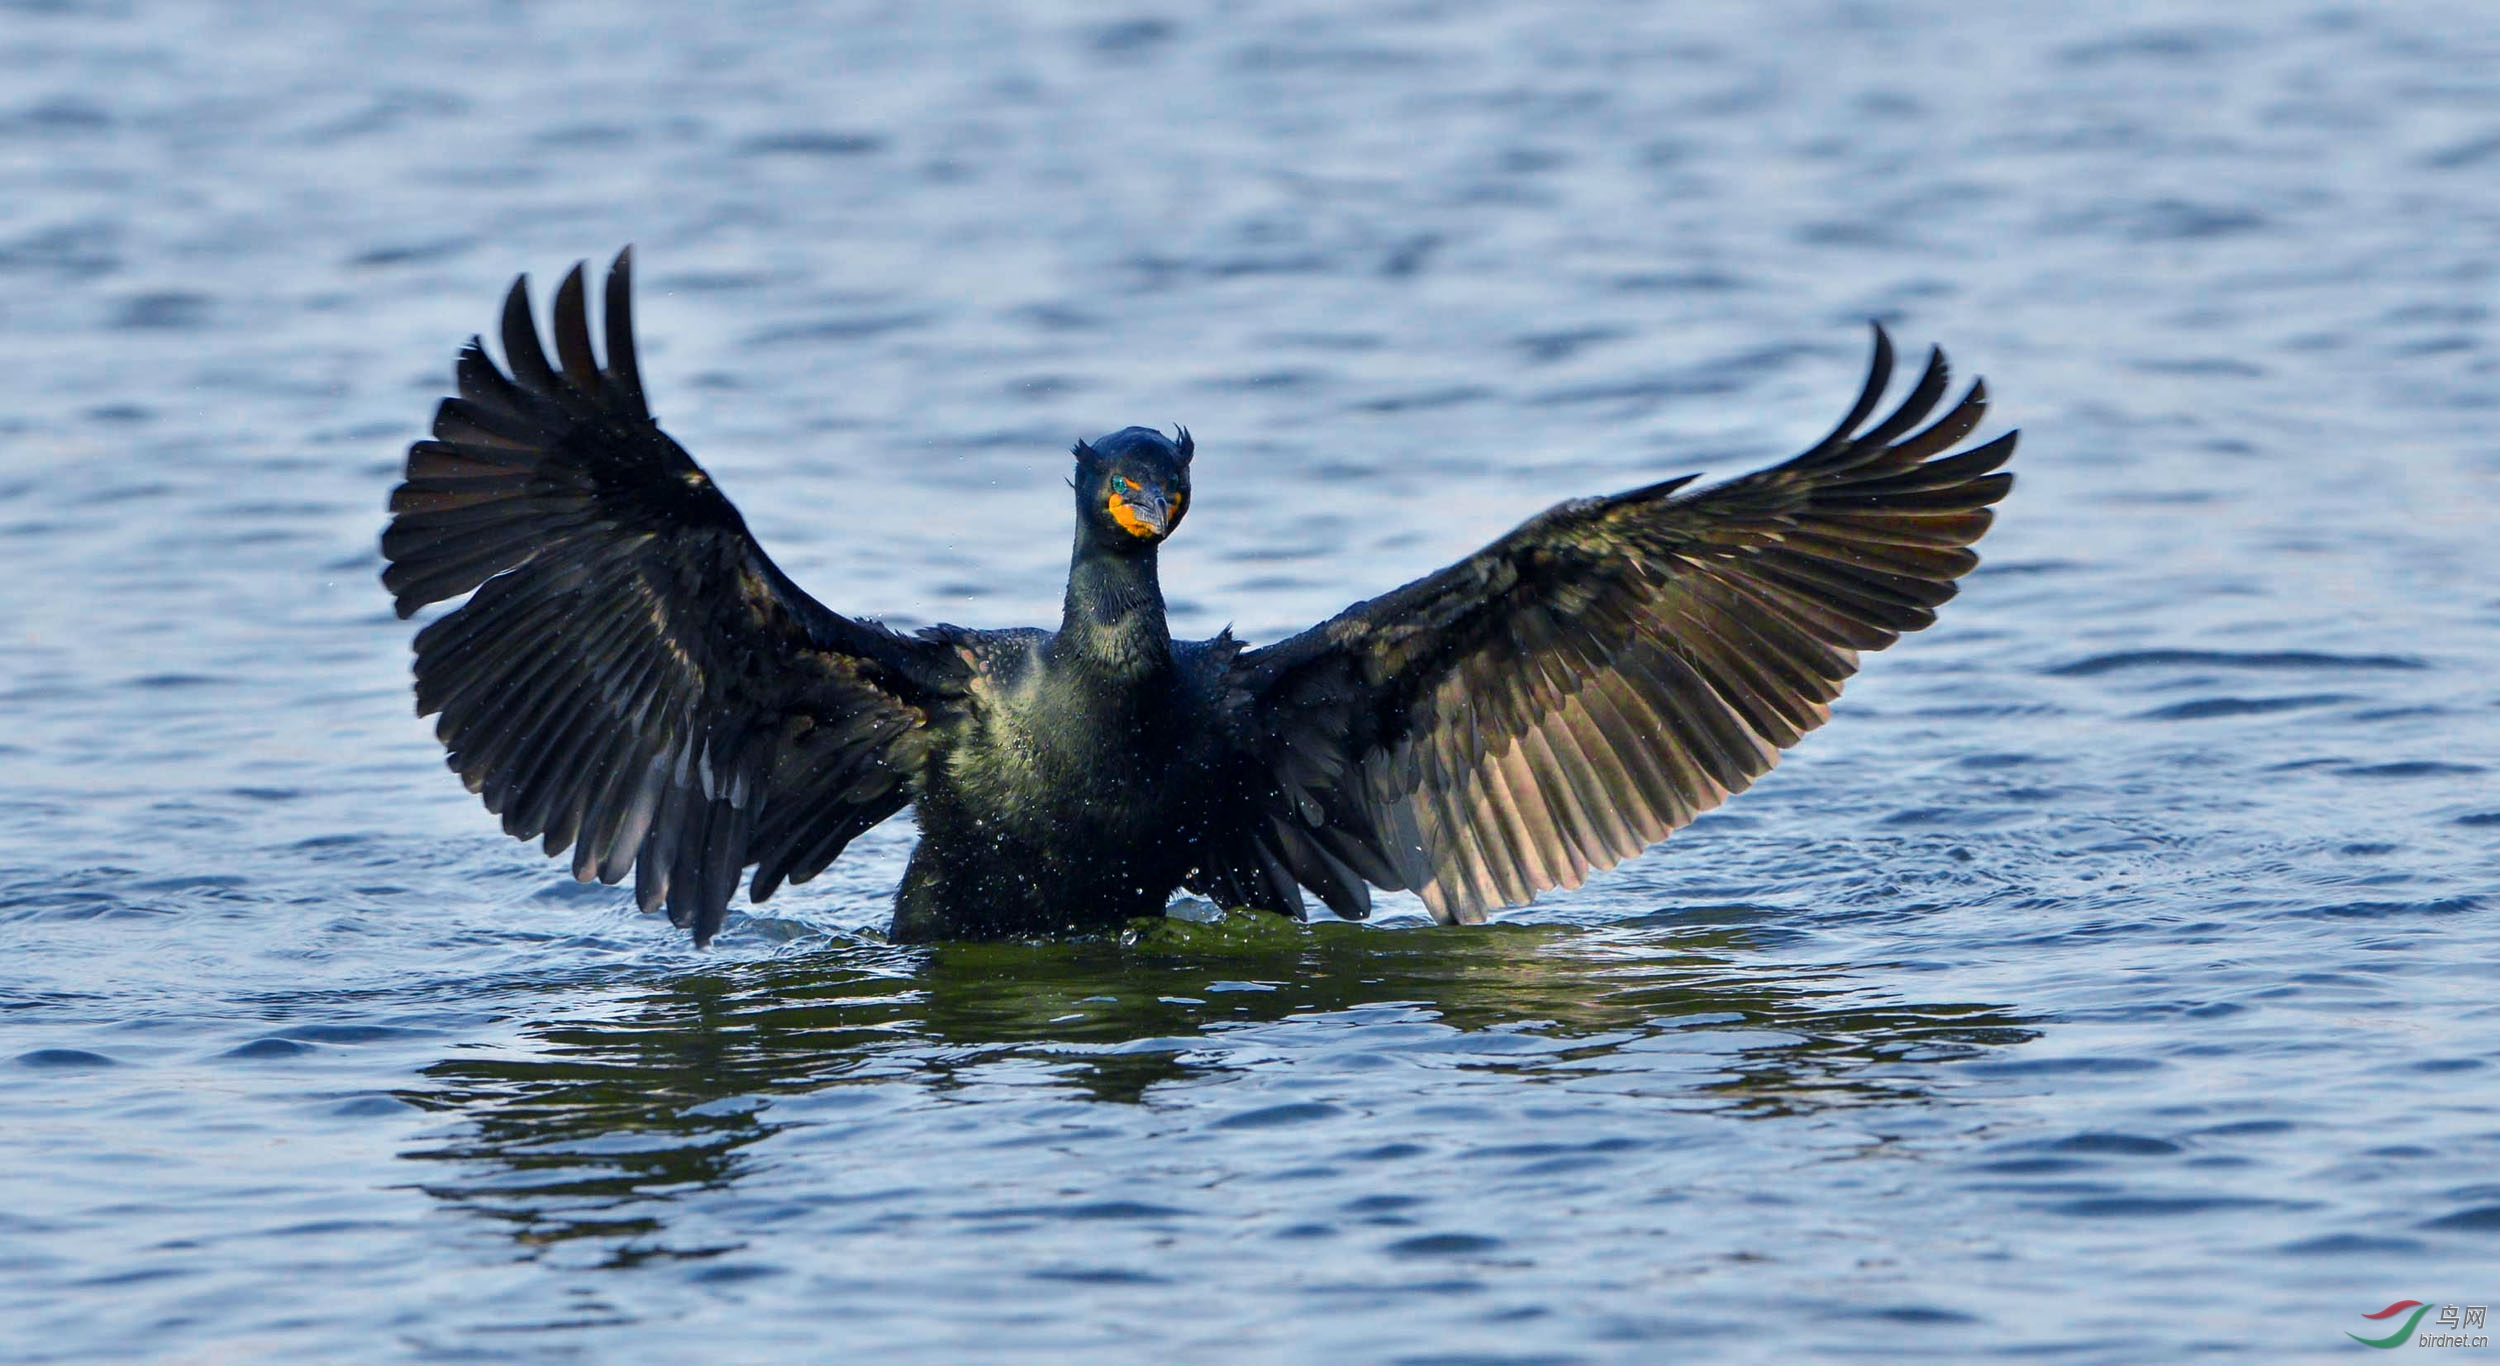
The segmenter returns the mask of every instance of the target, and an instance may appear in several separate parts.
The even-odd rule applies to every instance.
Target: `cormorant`
[[[1134,426],[1074,447],[1076,536],[1058,629],[929,628],[910,635],[826,609],[782,574],[724,494],[648,412],[630,323],[630,247],[605,279],[605,365],[595,355],[578,263],[554,297],[555,364],[542,352],[523,276],[503,305],[504,374],[473,337],[427,439],[412,445],[382,544],[398,613],[473,594],[415,636],[415,692],[461,777],[513,835],[571,855],[574,877],[614,883],[633,871],[639,905],[710,941],[747,867],[753,902],[822,871],[856,835],[912,804],[922,831],[898,892],[894,939],[1007,938],[1091,930],[1162,912],[1175,890],[1301,918],[1306,888],[1341,917],[1364,918],[1374,888],[1415,890],[1439,922],[1473,923],[1627,859],[1743,789],[1827,714],[1859,655],[1932,623],[2009,486],[2015,434],[1948,455],[1982,420],[1983,384],[1921,430],[1948,385],[1940,350],[1897,410],[1870,426],[1894,359],[1880,325],[1862,394],[1832,434],[1783,464],[1694,491],[1691,476],[1553,506],[1469,557],[1272,646],[1172,639],[1157,578],[1157,551],[1188,511],[1193,438]]]

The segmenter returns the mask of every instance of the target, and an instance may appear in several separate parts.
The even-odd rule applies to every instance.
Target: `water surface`
[[[2500,684],[2494,271],[2500,245],[2500,24],[2483,7],[1406,5],[996,6],[227,5],[0,4],[0,577],[0,1315],[11,1360],[1639,1360],[2324,1358],[2391,1300],[2486,1305],[2500,1284]],[[1647,856],[1480,933],[1435,930],[1401,897],[1372,926],[1176,922],[1109,943],[898,950],[874,941],[912,835],[898,821],[701,952],[495,831],[414,717],[374,545],[394,467],[514,271],[537,276],[638,243],[646,376],[667,426],[709,465],[786,570],[833,606],[906,624],[1050,621],[1065,560],[1067,442],[1132,422],[1188,422],[1200,441],[1194,514],[1164,557],[1178,625],[1269,640],[1455,558],[1556,498],[1779,458],[1818,436],[1854,394],[1870,316],[1990,377],[2022,481],[1941,625],[1872,660],[1824,730],[1754,790]]]

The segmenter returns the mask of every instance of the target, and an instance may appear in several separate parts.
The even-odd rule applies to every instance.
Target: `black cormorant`
[[[1939,351],[1896,411],[1869,426],[1893,366],[1881,327],[1862,394],[1832,434],[1783,464],[1695,491],[1690,476],[1552,507],[1460,562],[1271,646],[1170,637],[1156,555],[1188,509],[1193,440],[1134,426],[1075,448],[1075,548],[1058,629],[896,631],[826,609],[782,574],[708,476],[648,413],[631,333],[629,250],[605,280],[605,366],[594,352],[580,265],[554,298],[555,364],[542,352],[523,278],[505,299],[502,373],[472,338],[428,439],[412,445],[382,544],[398,613],[472,593],[415,637],[415,691],[461,777],[513,835],[571,855],[577,879],[635,877],[638,903],[709,941],[748,867],[752,901],[818,874],[861,832],[912,804],[922,831],[898,892],[895,939],[1002,938],[1091,930],[1162,912],[1175,891],[1300,917],[1306,888],[1341,917],[1364,918],[1374,888],[1415,890],[1438,921],[1471,923],[1629,858],[1745,787],[1823,720],[1859,655],[1932,623],[2009,487],[2013,434],[1949,455],[1985,412],[1981,384],[1924,429],[1948,382]]]

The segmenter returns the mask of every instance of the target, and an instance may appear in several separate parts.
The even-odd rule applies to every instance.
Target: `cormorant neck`
[[[1074,658],[1113,676],[1138,676],[1169,667],[1171,639],[1157,571],[1158,546],[1112,548],[1098,543],[1092,529],[1080,521],[1066,591],[1059,645]]]

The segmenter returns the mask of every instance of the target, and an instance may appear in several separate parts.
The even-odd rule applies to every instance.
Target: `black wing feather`
[[[500,325],[509,376],[472,340],[458,358],[458,395],[440,405],[432,439],[412,445],[383,542],[386,584],[403,618],[430,602],[472,595],[416,636],[418,713],[434,714],[452,766],[517,838],[542,838],[551,856],[572,848],[574,876],[613,883],[634,870],[639,902],[708,941],[720,926],[743,867],[757,865],[752,899],[820,872],[852,837],[904,806],[926,756],[928,724],[960,694],[962,664],[953,651],[834,614],[793,585],[754,542],[737,512],[698,465],[649,418],[631,332],[629,251],[619,255],[605,283],[605,366],[594,351],[582,266],[568,273],[554,299],[555,363],[550,364],[535,329],[524,278],[508,293]]]
[[[1823,440],[1784,464],[1688,494],[1685,478],[1549,509],[1477,554],[1274,646],[1241,654],[1235,663],[1241,705],[1235,846],[1210,862],[1201,890],[1298,913],[1297,880],[1339,910],[1369,905],[1344,889],[1349,878],[1418,891],[1438,920],[1472,922],[1626,859],[1747,786],[1827,715],[1859,655],[1927,625],[1978,559],[1971,550],[2012,481],[1996,470],[2014,453],[2014,434],[1938,460],[1979,425],[1988,404],[1982,384],[1922,430],[1948,389],[1949,369],[1938,350],[1894,412],[1867,428],[1891,379],[1894,349],[1879,325],[1866,383],[1846,419]]]

